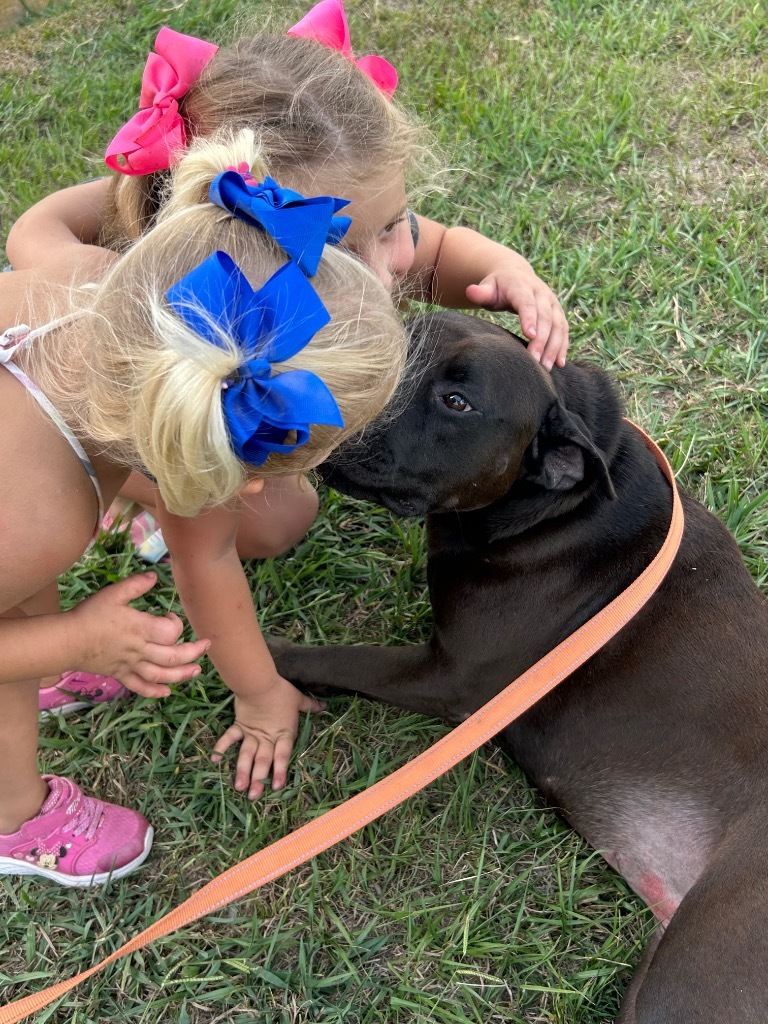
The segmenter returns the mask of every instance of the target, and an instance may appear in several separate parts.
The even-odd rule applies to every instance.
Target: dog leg
[[[639,964],[632,978],[624,997],[619,1015],[616,1019],[615,1024],[636,1024],[636,997],[639,989],[644,980],[651,962],[664,933],[663,927],[658,927],[651,936],[646,946]]]
[[[383,647],[365,645],[351,646],[314,646],[296,644],[280,639],[268,639],[269,648],[280,674],[299,687],[311,690],[321,687],[362,694],[405,709],[455,722],[467,716],[459,708],[461,691],[452,668],[445,657],[429,644]]]

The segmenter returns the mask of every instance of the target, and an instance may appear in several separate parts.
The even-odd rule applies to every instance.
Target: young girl
[[[353,59],[341,0],[323,0],[287,34],[253,33],[225,49],[163,28],[145,68],[139,111],[120,131],[108,148],[108,164],[118,172],[111,180],[99,180],[51,195],[19,219],[8,240],[8,257],[16,268],[35,266],[44,250],[83,264],[104,258],[98,241],[118,250],[143,233],[162,209],[169,171],[191,136],[206,136],[223,124],[258,127],[270,169],[282,184],[307,193],[335,193],[352,200],[345,210],[353,222],[341,244],[359,254],[390,291],[451,306],[472,305],[517,310],[533,356],[550,366],[565,359],[568,326],[556,298],[521,256],[465,227],[448,228],[409,212],[406,185],[429,147],[420,128],[390,99],[397,73],[382,58]],[[186,610],[198,634],[212,639],[211,659],[233,690],[253,674],[252,660],[262,658],[263,646],[244,575],[236,560],[211,562],[193,557],[200,531],[218,535],[218,518],[174,524],[158,505],[149,481],[134,473],[121,493],[155,512],[174,560],[174,575]],[[284,552],[307,531],[317,512],[315,490],[295,480],[268,481],[262,493],[245,498],[236,528],[227,518],[226,530],[236,529],[236,548],[242,558],[267,557]],[[227,742],[242,741],[235,786],[253,798],[261,794],[272,754],[273,788],[283,785],[286,761],[283,717],[265,708],[259,749],[235,727],[216,750],[221,754]],[[82,706],[76,692],[81,688],[99,701],[123,692],[116,680],[95,680],[99,692],[93,695],[93,677],[80,671],[59,682],[55,677],[44,680],[39,707]],[[237,593],[235,605],[221,600],[218,594]]]
[[[565,364],[569,329],[558,300],[520,255],[465,227],[448,228],[407,211],[405,186],[409,173],[431,147],[422,127],[414,123],[390,97],[398,79],[394,68],[380,57],[353,58],[342,0],[321,0],[287,35],[256,31],[224,49],[165,28],[160,31],[144,72],[139,112],[122,128],[108,148],[107,164],[119,174],[59,192],[42,201],[21,217],[8,238],[8,257],[17,270],[36,265],[42,246],[104,243],[115,249],[138,236],[152,221],[161,203],[166,172],[191,136],[206,135],[224,125],[256,128],[264,140],[268,163],[287,185],[311,192],[333,183],[335,192],[354,193],[357,200],[349,212],[354,224],[344,242],[370,264],[388,288],[444,306],[476,307],[517,312],[532,356],[548,367]],[[88,259],[81,246],[77,259]]]
[[[348,225],[333,197],[302,197],[269,179],[252,132],[242,131],[234,138],[197,143],[175,169],[168,199],[155,225],[122,258],[103,261],[104,283],[80,294],[74,310],[67,291],[51,292],[50,282],[65,275],[58,260],[36,272],[0,274],[0,404],[4,412],[3,478],[6,482],[0,550],[0,874],[36,874],[69,885],[87,885],[132,871],[148,854],[153,831],[141,814],[84,795],[70,779],[40,775],[36,765],[37,679],[74,665],[113,677],[143,696],[166,696],[169,684],[198,674],[195,662],[209,647],[217,658],[218,623],[252,602],[246,586],[230,587],[239,502],[263,487],[265,479],[305,472],[380,411],[398,383],[407,351],[404,331],[386,290],[367,267],[335,244]],[[151,573],[106,588],[63,615],[51,613],[57,577],[78,559],[132,469],[154,483],[177,577],[194,625],[206,606],[212,631],[193,643],[177,644],[182,625],[175,615],[159,617],[129,607],[156,581]],[[236,721],[216,747],[217,751],[239,738],[246,777],[261,778],[271,764],[283,775],[300,711],[319,707],[278,676],[255,625],[242,640],[249,656],[245,667],[234,649],[223,673],[235,692]],[[189,581],[203,575],[214,590],[199,600],[190,592]],[[40,499],[43,494],[66,495],[54,508]],[[196,522],[194,547],[185,539]]]

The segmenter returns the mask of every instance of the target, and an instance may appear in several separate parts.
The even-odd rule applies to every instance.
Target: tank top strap
[[[98,510],[96,528],[91,545],[98,535],[105,512],[103,497],[99,482],[94,468],[79,440],[53,404],[34,381],[13,361],[13,356],[31,341],[55,328],[77,319],[82,314],[72,313],[34,330],[25,325],[18,325],[8,329],[0,335],[0,364],[15,376],[52,421],[69,444],[79,459],[90,479],[97,498]]]

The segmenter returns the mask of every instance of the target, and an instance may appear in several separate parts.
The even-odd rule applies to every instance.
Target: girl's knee
[[[295,545],[307,532],[318,515],[319,499],[316,491],[304,476],[282,478],[269,478],[261,492],[244,499],[242,516],[237,538],[237,549],[241,558],[263,558],[274,557],[285,552]]]

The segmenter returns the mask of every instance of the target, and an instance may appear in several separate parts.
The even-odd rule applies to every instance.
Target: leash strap
[[[366,790],[222,873],[174,909],[101,961],[76,976],[0,1008],[0,1024],[16,1024],[30,1014],[35,1013],[115,961],[219,909],[323,852],[415,794],[501,731],[593,655],[631,619],[655,592],[674,561],[684,530],[683,510],[671,468],[657,444],[635,424],[631,424],[642,436],[672,488],[673,506],[669,531],[657,555],[636,580],[603,609],[508,686],[503,691],[423,753]]]

